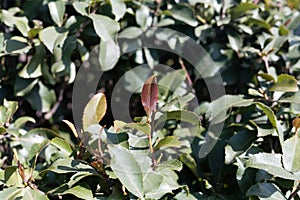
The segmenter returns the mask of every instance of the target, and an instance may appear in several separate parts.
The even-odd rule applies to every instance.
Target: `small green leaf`
[[[242,14],[246,14],[247,11],[252,10],[258,8],[259,8],[259,6],[255,4],[251,3],[241,3],[239,4],[231,10],[230,14],[233,19],[238,17],[242,15]]]
[[[7,188],[5,188],[1,191],[0,192],[0,199],[7,200],[13,200],[21,198],[22,194],[23,188],[11,187]]]
[[[50,13],[52,19],[57,25],[61,27],[63,22],[63,18],[65,13],[65,6],[63,1],[55,1],[53,2],[49,2],[48,5]]]
[[[4,177],[5,185],[11,187],[11,186],[22,187],[23,185],[23,181],[21,177],[18,172],[18,167],[16,166],[8,166],[7,168],[6,166],[4,173]]]
[[[84,16],[88,16],[88,14],[87,9],[89,5],[88,2],[75,2],[74,1],[73,6],[77,12]]]
[[[65,153],[68,157],[69,156],[73,153],[73,151],[70,145],[66,140],[56,137],[54,138],[50,141],[50,145],[51,144],[56,147],[61,151]]]
[[[136,159],[130,152],[130,151],[120,146],[114,145],[109,145],[109,151],[111,155],[112,159],[111,160],[111,167],[113,170],[115,174],[124,186],[132,193],[138,197],[139,197],[143,199],[144,194],[143,179],[143,174],[140,166]]]
[[[125,124],[124,127],[125,128],[132,128],[137,130],[147,135],[150,135],[151,131],[151,128],[149,124],[147,123],[127,123],[129,124]]]
[[[14,128],[20,129],[21,128],[28,122],[36,123],[35,119],[31,117],[26,116],[22,116],[24,117],[17,118],[14,123]]]
[[[39,82],[39,91],[38,91],[40,99],[41,99],[41,104],[42,106],[41,111],[44,112],[48,112],[51,108],[51,107],[56,101],[56,95],[54,90],[47,87],[41,82]]]
[[[112,7],[112,12],[115,16],[115,20],[118,21],[125,15],[126,11],[126,5],[124,1],[125,0],[110,0]]]
[[[110,18],[106,16],[97,14],[91,14],[88,16],[92,19],[95,30],[98,36],[104,41],[106,41],[112,38],[120,29],[120,27],[118,23]]]
[[[92,97],[86,106],[84,110],[82,121],[83,121],[83,129],[86,130],[90,125],[94,124],[98,124],[104,116],[106,112],[107,108],[106,98],[104,94],[102,93],[98,93]]]
[[[40,172],[41,173],[45,172],[46,171],[51,171],[55,173],[62,174],[72,173],[77,172],[88,172],[96,174],[98,174],[93,167],[89,166],[91,165],[84,164],[76,160],[68,159],[70,158],[67,158],[63,159],[59,159],[54,162],[50,167],[45,170]]]
[[[297,80],[292,76],[287,74],[282,74],[278,76],[278,79],[276,83],[270,88],[268,89],[271,91],[288,92],[297,92],[298,90]]]
[[[83,179],[90,176],[94,176],[98,175],[93,173],[87,172],[78,172],[73,175],[71,177],[67,184],[68,184],[68,185],[70,188],[74,186],[77,183]]]
[[[94,200],[92,191],[91,190],[88,184],[83,182],[63,192],[62,194],[71,194],[81,199],[92,200]]]
[[[21,54],[22,53],[26,53],[31,49],[31,45],[28,43],[27,39],[17,36],[16,36],[4,41],[5,42],[5,52],[8,53],[17,53]]]
[[[264,73],[259,73],[257,76],[261,77],[267,81],[275,82],[276,81],[274,77],[270,74]]]
[[[178,4],[178,5],[173,6],[170,11],[172,17],[177,20],[185,23],[193,27],[196,27],[198,24],[197,20],[195,19],[193,11],[190,7],[183,5]]]
[[[120,55],[120,49],[118,45],[118,44],[115,43],[113,39],[109,38],[111,39],[109,39],[105,41],[101,41],[100,48],[100,54],[99,59],[100,67],[102,71],[107,71],[113,69],[114,67],[117,63],[119,59]]]
[[[51,26],[42,30],[39,35],[41,40],[52,54],[53,52],[55,47],[59,45],[62,47],[65,39],[67,38],[68,31],[63,30],[53,26]]]
[[[176,136],[166,136],[166,137],[159,141],[157,145],[155,146],[155,150],[157,150],[161,148],[162,147],[178,147],[182,144],[181,143]]]
[[[142,28],[146,27],[147,25],[147,20],[149,19],[150,11],[148,7],[143,5],[136,11],[135,17],[138,25]]]

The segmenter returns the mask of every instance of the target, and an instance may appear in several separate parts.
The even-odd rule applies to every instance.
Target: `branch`
[[[64,90],[64,86],[62,86],[59,92],[59,96],[57,102],[55,103],[50,111],[44,115],[44,119],[49,120],[57,110],[61,103],[63,99]]]

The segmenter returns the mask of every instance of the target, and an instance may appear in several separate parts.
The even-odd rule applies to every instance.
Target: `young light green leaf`
[[[79,139],[79,136],[75,127],[74,124],[67,120],[62,120],[63,122],[67,124],[76,138]]]
[[[161,148],[162,147],[166,147],[164,146],[171,147],[178,147],[182,144],[181,143],[176,136],[166,136],[166,137],[159,141],[157,145],[154,147],[156,151],[157,150]]]
[[[130,152],[130,151],[120,146],[116,145],[109,145],[109,151],[111,155],[112,158],[111,163],[111,167],[113,170],[115,174],[124,186],[132,193],[138,197],[142,199],[144,198],[143,175],[141,168],[136,160],[136,159]]]
[[[135,17],[138,25],[142,28],[146,27],[147,25],[147,20],[149,19],[150,11],[148,7],[143,5],[136,11],[136,13]]]
[[[125,15],[126,11],[126,5],[124,0],[110,0],[112,7],[112,11],[115,16],[115,20],[118,21]]]
[[[51,17],[54,22],[60,27],[62,26],[64,14],[65,14],[65,6],[63,1],[52,1],[54,2],[49,2],[48,5]]]
[[[83,121],[83,129],[86,130],[90,125],[94,124],[98,124],[104,116],[106,112],[107,108],[106,98],[104,94],[102,93],[98,93],[92,97],[86,106],[84,110],[82,121]]]
[[[41,102],[41,110],[42,112],[46,112],[50,111],[51,107],[56,101],[56,95],[54,90],[47,87],[40,81],[39,84],[38,82],[39,88],[38,92]]]
[[[7,200],[14,200],[20,198],[21,198],[22,194],[23,188],[11,187],[7,188],[5,188],[1,191],[0,192],[0,199]]]
[[[88,16],[92,19],[95,30],[98,36],[104,41],[106,41],[112,38],[120,29],[118,22],[106,16],[97,14],[91,14]]]
[[[51,171],[55,173],[62,174],[72,173],[77,172],[88,172],[96,174],[98,174],[93,167],[89,166],[91,165],[84,164],[76,160],[72,160],[72,159],[67,158],[65,159],[59,159],[54,162],[50,167],[45,170],[40,172],[41,173],[42,173],[46,171]]]
[[[84,16],[88,16],[88,14],[87,9],[89,5],[88,2],[77,2],[77,1],[73,3],[73,6],[77,12]]]
[[[286,74],[282,74],[278,76],[278,79],[276,83],[270,88],[268,89],[271,91],[288,92],[296,92],[300,89],[298,89],[297,81],[293,76]]]
[[[109,39],[105,41],[101,41],[100,48],[100,54],[99,59],[100,67],[102,71],[107,71],[113,69],[114,67],[117,63],[119,59],[120,55],[120,49],[119,45],[115,43],[113,39],[109,38]]]
[[[21,117],[17,119],[16,120],[14,123],[14,128],[20,129],[21,128],[28,122],[36,123],[35,119],[31,117],[26,116],[22,116],[24,117]]]
[[[68,156],[70,156],[73,152],[73,151],[70,145],[66,140],[56,137],[54,138],[50,141],[50,145],[51,144],[56,147],[61,151],[67,155]]]

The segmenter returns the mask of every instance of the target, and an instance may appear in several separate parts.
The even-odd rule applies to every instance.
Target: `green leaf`
[[[251,27],[252,26],[255,25],[265,29],[268,30],[271,28],[271,25],[265,21],[260,19],[253,18],[249,18],[247,21]]]
[[[162,147],[178,147],[182,144],[181,143],[176,136],[166,136],[166,137],[159,141],[157,145],[155,146],[155,150],[157,150],[161,148]]]
[[[8,166],[7,168],[6,166],[4,173],[4,177],[5,185],[11,187],[11,186],[22,187],[23,185],[23,181],[21,177],[18,172],[18,167],[16,166]]]
[[[256,196],[260,199],[280,200],[288,199],[284,196],[284,195],[276,185],[272,183],[268,183],[264,182],[262,183],[258,183],[249,188],[249,189],[246,194],[248,197],[252,196]]]
[[[129,138],[127,133],[126,132],[122,132],[114,133],[108,132],[106,133],[107,135],[107,142],[113,144],[118,144],[124,141],[127,141],[128,139]]]
[[[130,128],[135,129],[147,135],[150,135],[151,132],[151,128],[149,124],[147,123],[128,123],[124,125],[124,128]]]
[[[149,19],[150,12],[149,8],[146,6],[142,5],[136,12],[135,17],[138,25],[142,28],[147,27],[147,22],[150,18]]]
[[[83,129],[86,130],[89,126],[94,124],[98,124],[104,116],[106,112],[107,108],[106,98],[104,94],[102,93],[98,93],[92,97],[86,106],[84,110],[82,121],[83,121]]]
[[[157,167],[158,171],[161,168],[166,168],[178,171],[181,171],[183,167],[182,161],[181,163],[179,160],[175,159],[172,160],[168,160],[158,164]]]
[[[95,30],[98,36],[104,41],[106,41],[112,38],[120,29],[120,27],[118,23],[110,18],[106,16],[97,14],[91,14],[88,16],[92,19]]]
[[[230,14],[233,19],[238,17],[244,14],[246,14],[247,11],[252,10],[258,8],[259,8],[259,6],[255,4],[251,3],[241,3],[239,4],[231,10]]]
[[[120,146],[114,145],[109,145],[109,151],[111,155],[112,159],[111,160],[111,167],[113,170],[115,174],[124,186],[132,193],[138,197],[142,198],[142,200],[144,195],[143,178],[143,174],[140,166],[136,159],[130,152],[130,151]]]
[[[40,173],[47,171],[51,171],[55,173],[62,174],[78,172],[89,172],[94,174],[98,174],[92,166],[84,164],[76,160],[74,160],[66,158],[67,159],[59,159],[53,163],[50,167]]]
[[[17,13],[21,11],[18,7],[17,10],[15,10],[9,9],[8,11],[3,9],[1,11],[1,21],[3,21],[7,26],[11,27],[16,26],[18,30],[22,33],[22,35],[26,37],[28,36],[28,32],[30,29],[29,24],[28,26],[29,21],[28,20],[25,16],[19,17],[13,16]]]
[[[226,113],[228,109],[229,109],[232,107],[245,107],[251,105],[253,101],[253,99],[244,99],[246,98],[242,95],[225,95],[215,100],[210,103],[208,109],[206,113],[206,117],[210,118],[211,124],[211,125],[219,123],[223,121],[228,117]]]
[[[14,91],[16,96],[24,96],[30,92],[31,92],[34,87],[36,84],[37,82],[38,84],[38,79],[24,79],[17,76],[16,79],[14,87]]]
[[[56,1],[54,2],[49,2],[48,5],[51,17],[54,22],[60,27],[62,26],[64,16],[65,12],[65,6],[63,1]]]
[[[274,53],[278,51],[287,40],[289,38],[285,36],[281,36],[273,38],[271,42],[268,43],[262,51],[263,53],[267,55],[271,53],[271,52]]]
[[[42,75],[42,71],[41,69],[44,62],[45,53],[46,53],[45,49],[43,45],[40,45],[36,47],[36,52],[30,60],[19,73],[19,76],[23,78],[36,78]]]
[[[41,82],[39,82],[39,91],[38,91],[41,101],[42,108],[41,109],[42,112],[48,112],[51,108],[52,105],[56,102],[56,98],[55,91],[52,89],[50,89],[47,87]]]
[[[101,41],[100,48],[100,54],[99,59],[100,67],[102,71],[107,71],[113,69],[114,67],[117,63],[119,59],[120,55],[120,49],[118,45],[118,44],[115,43],[113,39],[109,38],[111,39],[109,39],[105,41]]]
[[[273,127],[275,128],[278,134],[279,140],[282,147],[284,139],[284,138],[281,126],[278,121],[277,118],[271,108],[262,103],[258,102],[255,102],[256,106],[257,106],[265,113]]]
[[[185,23],[193,27],[196,27],[198,24],[197,20],[195,19],[193,11],[190,7],[183,5],[177,4],[179,5],[175,5],[170,9],[171,15],[171,16],[177,20]]]
[[[69,156],[73,153],[73,151],[70,145],[66,140],[56,137],[54,138],[50,141],[50,145],[51,144],[56,147],[61,151],[65,153],[68,157]]]
[[[87,172],[78,172],[73,175],[71,177],[67,184],[68,184],[68,185],[70,188],[74,186],[77,183],[83,179],[90,176],[94,176],[98,175],[93,173]]]
[[[51,26],[42,30],[39,35],[41,40],[45,45],[51,53],[54,53],[54,48],[58,46],[62,47],[65,40],[68,34],[68,31],[63,30],[53,26]]]
[[[47,195],[39,190],[35,190],[29,187],[27,187],[23,189],[23,199],[26,200],[48,200],[48,199]]]
[[[93,200],[94,198],[93,199],[93,194],[88,184],[83,182],[84,183],[81,183],[63,192],[62,194],[71,194],[81,199]]]
[[[175,90],[178,89],[181,84],[182,84],[186,77],[186,75],[185,71],[181,69],[182,70],[177,70],[169,73],[165,75],[158,81],[159,89],[160,93],[165,100],[168,97],[169,93],[175,93]]]
[[[282,154],[282,159],[283,165],[286,170],[295,172],[300,170],[300,147],[298,135],[296,135],[298,134],[294,135],[290,138],[286,140],[285,140],[282,148],[283,156]]]
[[[268,89],[271,91],[288,92],[297,92],[298,90],[297,80],[292,76],[287,74],[283,74],[279,75],[276,83],[270,88]]]
[[[16,101],[10,101],[4,100],[3,103],[4,107],[8,110],[6,110],[6,114],[7,120],[10,120],[17,110],[18,108],[18,102]]]
[[[13,200],[21,198],[22,194],[23,188],[11,187],[7,188],[5,188],[1,191],[0,192],[0,199],[7,200]]]
[[[275,82],[276,81],[274,77],[270,74],[266,73],[259,73],[257,76],[261,77],[267,81],[270,81]]]
[[[17,53],[15,54],[22,53],[26,53],[31,49],[31,45],[28,43],[27,39],[17,36],[15,36],[5,41],[5,52],[8,53],[13,53],[11,54]]]
[[[265,170],[265,171],[274,176],[277,177],[290,180],[298,180],[299,178],[298,176],[291,173],[283,168],[281,164],[281,154],[257,153],[259,154],[257,154],[251,155],[249,159],[246,163],[245,166],[247,167]]]
[[[28,122],[36,123],[35,119],[31,117],[26,116],[22,116],[24,117],[17,118],[14,123],[14,128],[20,129],[21,128]]]
[[[250,148],[253,143],[257,138],[256,133],[248,131],[240,131],[238,132],[229,139],[228,144],[225,148],[225,162],[226,164],[230,164],[235,158],[243,153]]]
[[[125,15],[126,11],[126,5],[124,1],[125,0],[110,0],[112,7],[112,12],[115,16],[115,20],[118,21]]]
[[[88,14],[87,9],[89,5],[88,2],[75,2],[74,1],[73,6],[77,12],[84,16],[88,16]]]
[[[195,125],[199,125],[200,123],[200,117],[196,114],[193,112],[192,112],[185,110],[178,110],[176,111],[172,111],[163,113],[155,123],[155,126],[156,128],[163,124],[167,120],[179,120],[185,122],[191,123]]]

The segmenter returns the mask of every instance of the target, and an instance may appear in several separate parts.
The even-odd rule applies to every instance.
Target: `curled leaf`
[[[156,111],[156,105],[158,101],[158,88],[157,84],[156,77],[154,74],[153,76],[149,77],[144,84],[142,90],[142,94],[141,96],[142,100],[142,104],[146,113],[148,117],[149,118],[150,118],[152,113]]]

